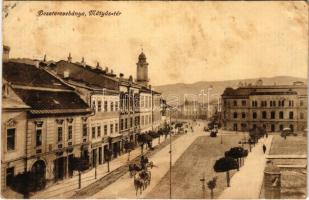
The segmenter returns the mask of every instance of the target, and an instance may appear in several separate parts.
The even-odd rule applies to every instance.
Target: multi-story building
[[[106,152],[110,149],[113,153],[113,157],[117,157],[120,153],[121,141],[121,135],[119,132],[119,85],[116,76],[113,72],[109,72],[107,67],[104,71],[97,62],[97,67],[91,67],[85,63],[84,58],[79,64],[78,62],[74,63],[72,61],[71,55],[69,55],[68,60],[61,60],[55,63],[52,63],[46,66],[49,72],[54,75],[61,78],[66,83],[75,88],[78,93],[81,97],[92,109],[94,113],[89,119],[89,145],[85,145],[83,149],[83,153],[82,157],[89,156],[92,166],[105,163],[106,157]]]
[[[137,69],[137,79],[135,83],[131,75],[127,80],[122,76],[118,77],[106,67],[103,71],[98,62],[96,67],[88,66],[82,58],[82,62],[73,62],[70,54],[67,60],[61,60],[57,62],[47,61],[45,55],[43,60],[19,59],[9,59],[9,47],[4,47],[3,63],[2,140],[1,164],[2,176],[2,188],[9,184],[13,176],[26,171],[32,171],[50,183],[72,176],[76,157],[81,158],[92,166],[106,162],[107,152],[112,152],[114,158],[122,153],[124,141],[129,140],[137,142],[137,136],[159,128],[163,122],[168,122],[167,118],[162,118],[163,113],[161,103],[161,94],[151,89],[148,83],[148,65],[145,54],[141,53],[138,58]]]
[[[52,182],[65,178],[73,174],[72,158],[80,156],[83,143],[83,135],[88,141],[88,136],[87,132],[83,132],[83,124],[86,123],[91,111],[89,107],[79,96],[74,89],[53,76],[41,67],[38,61],[35,65],[13,62],[4,59],[3,66],[3,92],[2,143],[2,155],[1,159],[2,177],[2,189],[6,189],[6,185],[10,185],[10,181],[13,176],[26,171],[31,171],[43,179]],[[8,55],[3,57],[9,57]]]
[[[140,131],[140,126],[139,121],[140,123],[139,108],[139,91],[141,87],[141,86],[133,82],[133,79],[131,75],[128,79],[123,78],[123,74],[120,74],[119,80],[120,88],[120,132],[123,136],[123,140],[127,140],[135,143],[136,145],[137,139],[137,135]]]
[[[280,131],[284,128],[288,127],[294,131],[303,131],[307,126],[307,86],[302,82],[295,82],[291,85],[263,85],[261,80],[255,85],[240,87],[236,89],[226,88],[222,96],[223,105],[222,110],[222,117],[223,127],[228,130],[241,131],[246,131],[259,126],[266,128],[267,131],[272,132]]]

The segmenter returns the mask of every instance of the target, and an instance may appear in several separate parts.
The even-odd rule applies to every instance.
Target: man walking
[[[266,151],[266,146],[267,145],[263,144],[263,151],[264,155]]]

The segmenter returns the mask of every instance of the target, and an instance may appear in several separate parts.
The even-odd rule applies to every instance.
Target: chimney
[[[69,71],[64,71],[63,76],[65,78],[69,78]]]
[[[100,70],[102,70],[101,66],[100,65],[98,61],[96,67],[96,68]]]
[[[108,67],[105,67],[105,72],[108,73]]]
[[[73,62],[72,61],[71,53],[69,53],[68,60],[69,63]]]
[[[148,86],[151,91],[151,85]]]
[[[3,61],[4,63],[9,62],[9,58],[10,48],[9,46],[5,46],[4,44],[3,49]]]
[[[85,68],[86,65],[84,57],[82,57],[81,63]]]
[[[119,75],[120,78],[123,78],[124,76],[123,72],[122,74],[121,72]]]
[[[110,73],[113,74],[113,71],[112,68]]]
[[[43,62],[46,62],[46,55],[45,53],[43,60]]]

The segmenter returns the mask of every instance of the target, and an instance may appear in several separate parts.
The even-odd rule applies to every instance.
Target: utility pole
[[[205,180],[206,182],[205,177],[205,173],[203,173],[203,176],[201,180],[200,178],[201,184],[202,182],[202,187],[203,197],[201,198],[205,199],[206,197],[206,193]]]
[[[170,156],[170,178],[169,176],[170,180],[170,191],[169,198],[172,199],[172,139],[171,130],[170,132],[170,152],[169,150]],[[170,113],[170,117],[171,115],[173,113]]]

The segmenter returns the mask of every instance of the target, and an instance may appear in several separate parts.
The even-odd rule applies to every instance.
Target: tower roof
[[[146,60],[146,57],[144,53],[142,51],[138,58],[140,60]]]

